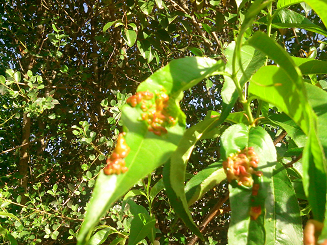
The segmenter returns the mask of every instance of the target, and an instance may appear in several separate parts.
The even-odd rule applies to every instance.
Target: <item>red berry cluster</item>
[[[252,173],[258,176],[262,176],[262,171],[254,171],[258,167],[259,159],[257,155],[254,151],[254,147],[249,147],[229,157],[223,162],[223,166],[229,182],[233,180],[237,180],[238,184],[250,187],[252,186],[253,182]]]
[[[168,107],[169,96],[163,92],[156,93],[155,100],[155,104],[152,104],[149,100],[153,99],[153,93],[146,91],[143,92],[139,92],[132,96],[127,99],[127,103],[129,103],[134,108],[137,104],[141,103],[141,108],[144,113],[142,113],[141,118],[148,123],[148,130],[159,136],[163,134],[167,133],[166,126],[172,126],[176,124],[176,120],[171,116],[169,114],[167,109]]]
[[[110,158],[107,159],[107,165],[104,169],[104,173],[107,175],[117,174],[124,173],[129,169],[125,166],[125,162],[124,158],[126,158],[130,150],[130,148],[126,143],[125,139],[123,137],[124,133],[120,133],[118,137],[117,144],[112,154],[111,154]]]

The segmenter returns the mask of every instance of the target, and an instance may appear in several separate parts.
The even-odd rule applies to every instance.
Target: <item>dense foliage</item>
[[[160,244],[228,244],[266,244],[264,243],[302,244],[303,226],[309,218],[317,230],[325,219],[326,187],[326,131],[324,126],[327,98],[325,93],[327,68],[325,46],[327,4],[323,0],[299,1],[169,1],[154,0],[122,1],[5,1],[0,6],[0,42],[1,46],[0,69],[0,142],[0,196],[1,242],[10,244],[150,244],[160,241]],[[327,239],[327,225],[320,238]]]

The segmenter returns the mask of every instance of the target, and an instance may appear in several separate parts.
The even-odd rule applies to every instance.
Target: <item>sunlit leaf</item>
[[[202,235],[195,224],[190,213],[184,189],[185,174],[186,170],[186,165],[196,144],[201,138],[205,131],[210,130],[218,119],[219,118],[210,118],[199,123],[188,129],[185,133],[182,139],[179,144],[177,149],[171,157],[171,161],[165,164],[163,176],[167,194],[169,198],[171,204],[181,218],[188,227],[193,232],[198,236],[202,237]]]
[[[327,9],[327,2],[324,0],[304,0],[304,2],[308,4],[318,15],[324,24],[326,28],[327,26],[327,14],[325,10]]]
[[[271,66],[263,67],[252,77],[252,81],[250,85],[249,91],[261,99],[271,103],[275,105],[293,119],[308,136],[308,140],[303,152],[303,182],[305,191],[313,211],[314,217],[318,220],[322,221],[324,217],[326,198],[326,162],[324,154],[317,135],[317,118],[309,104],[307,98],[306,89],[302,80],[302,75],[299,68],[295,64],[291,57],[277,44],[263,33],[257,32],[249,41],[250,44],[268,55],[278,63],[280,67]],[[316,198],[318,194],[321,198]]]
[[[221,151],[222,159],[247,147],[253,147],[260,160],[258,167],[263,173],[263,180],[260,184],[258,195],[253,202],[251,189],[246,189],[237,185],[229,185],[230,195],[230,203],[232,212],[230,225],[228,234],[230,244],[265,244],[265,241],[271,241],[273,245],[276,238],[273,237],[275,233],[274,218],[275,212],[274,198],[272,188],[272,172],[275,165],[276,157],[276,152],[272,140],[266,131],[260,127],[252,128],[243,124],[235,124],[225,131],[221,137]],[[262,214],[255,220],[250,219],[250,209],[252,205],[260,206],[262,210]]]
[[[85,244],[88,239],[93,229],[100,219],[112,205],[112,204],[122,196],[135,184],[169,159],[171,155],[175,150],[179,142],[184,131],[185,123],[185,117],[179,106],[179,101],[182,99],[183,91],[196,84],[206,77],[217,72],[224,64],[208,58],[192,57],[182,59],[173,61],[166,66],[156,72],[142,83],[138,87],[137,91],[149,91],[155,94],[163,90],[170,98],[170,113],[178,118],[178,123],[174,126],[167,129],[168,133],[161,136],[155,135],[148,130],[148,125],[140,119],[142,112],[140,108],[132,107],[128,105],[123,106],[122,111],[122,119],[125,130],[127,133],[125,137],[127,144],[131,149],[128,155],[125,159],[128,170],[125,174],[107,176],[101,171],[98,176],[87,211],[85,215],[85,220],[83,223],[78,236],[78,244]]]
[[[319,26],[314,24],[308,19],[304,16],[298,13],[288,9],[281,9],[279,10],[275,10],[277,11],[275,15],[275,17],[272,22],[272,27],[275,28],[281,29],[286,28],[298,28],[303,29],[321,34],[326,36],[327,32]],[[259,23],[267,23],[267,18],[263,18],[259,20]]]
[[[185,192],[187,201],[189,206],[193,205],[196,201],[200,199],[207,191],[218,185],[224,180],[226,179],[226,175],[223,168],[222,169],[222,164],[221,162],[217,162],[210,165],[198,173],[187,182],[185,186]]]

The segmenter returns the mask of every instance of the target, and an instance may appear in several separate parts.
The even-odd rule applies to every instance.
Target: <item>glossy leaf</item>
[[[209,166],[202,170],[193,177],[186,183],[185,188],[185,193],[188,205],[190,206],[192,205],[198,200],[208,191],[214,187],[218,185],[224,180],[226,179],[226,175],[222,166],[222,162],[218,162],[214,163],[209,165]]]
[[[164,189],[164,184],[163,179],[161,179],[151,188],[150,193],[150,198],[153,200],[160,191]]]
[[[191,57],[175,60],[156,72],[138,87],[137,91],[149,91],[155,93],[165,90],[165,93],[169,95],[170,99],[169,111],[175,118],[179,118],[178,123],[174,126],[167,129],[168,133],[159,137],[148,131],[148,127],[146,123],[140,119],[142,110],[136,107],[134,108],[128,105],[123,106],[122,111],[122,119],[124,127],[127,132],[125,139],[127,144],[131,149],[125,160],[128,170],[125,174],[107,176],[101,171],[97,179],[90,202],[88,205],[88,210],[85,215],[85,220],[82,225],[78,237],[78,244],[85,244],[88,240],[91,232],[100,219],[112,205],[117,200],[122,196],[135,184],[169,159],[171,155],[175,150],[179,142],[184,131],[185,117],[179,106],[179,102],[182,98],[184,90],[193,86],[209,75],[216,73],[218,69],[222,69],[224,64],[208,58]]]
[[[242,46],[240,57],[245,74],[241,70],[240,66],[238,64],[236,70],[236,77],[240,82],[242,87],[247,80],[251,77],[254,72],[262,66],[263,66],[266,59],[265,56],[260,53],[250,46]],[[231,101],[238,97],[235,85],[232,79],[228,76],[224,76],[224,80],[225,80],[222,91],[222,97],[223,101],[227,104],[231,103]],[[232,74],[232,61],[235,49],[235,42],[231,42],[225,51],[225,55],[228,60],[225,71],[230,74]]]
[[[302,2],[302,0],[278,0],[277,7],[278,9],[287,7],[291,5],[297,4]]]
[[[124,29],[126,30],[124,30],[124,34],[123,36],[128,46],[131,47],[133,46],[135,42],[137,37],[137,33],[133,30]]]
[[[91,238],[88,244],[89,245],[98,245],[103,243],[107,239],[109,235],[116,232],[116,230],[110,227],[106,227],[96,232]]]
[[[153,60],[154,56],[152,52],[152,50],[150,42],[146,40],[143,40],[139,41],[138,39],[137,44],[137,46],[143,58],[147,60],[148,64],[149,63]]]
[[[327,26],[327,14],[325,10],[327,9],[327,2],[324,0],[304,0],[304,2],[308,4],[318,15],[321,19],[325,26],[326,28]]]
[[[249,91],[261,99],[269,102],[275,105],[293,119],[307,135],[308,137],[303,155],[303,171],[304,169],[303,179],[304,187],[315,216],[319,220],[323,220],[323,214],[325,209],[326,183],[326,176],[317,177],[321,171],[325,174],[325,158],[319,141],[317,138],[316,128],[317,126],[316,117],[309,104],[307,99],[305,86],[297,86],[295,80],[291,78],[289,74],[282,68],[273,66],[268,66],[262,68],[253,76]],[[316,193],[319,193],[320,198],[316,198]],[[275,84],[283,84],[280,86]],[[302,87],[301,91],[298,87]]]
[[[268,66],[262,68],[253,76],[249,91],[261,99],[273,104],[290,116],[308,136],[308,140],[303,152],[303,178],[304,188],[316,219],[322,221],[324,217],[326,198],[326,160],[317,135],[317,118],[309,104],[307,98],[306,89],[302,80],[302,75],[299,69],[289,55],[277,44],[271,39],[264,34],[258,32],[249,40],[249,44],[259,49],[268,55],[278,63],[281,67]],[[316,199],[317,195],[318,193],[321,199]]]
[[[327,93],[323,90],[317,87],[310,84],[306,84],[306,87],[308,95],[308,99],[310,104],[315,112],[318,116],[317,131],[319,140],[323,148],[326,157],[327,154],[327,129],[326,125],[327,115]],[[325,176],[321,176],[321,172],[326,174],[326,163],[322,161],[320,167],[324,166],[324,168],[319,171],[314,171],[314,166],[310,165],[305,167],[309,173],[311,178],[320,178],[324,179]],[[327,219],[325,218],[324,223],[324,227],[320,239],[322,240],[327,239]],[[320,154],[313,148],[318,146],[313,146],[312,148],[313,154]],[[323,192],[319,191],[319,192],[313,194],[313,195],[318,194],[316,195],[323,195]],[[316,180],[316,185],[323,184],[323,182],[320,183]],[[324,217],[327,217],[327,209],[324,215]],[[317,186],[318,190],[322,189],[321,187]],[[318,196],[315,197],[319,199]]]
[[[186,131],[176,150],[171,157],[171,161],[165,164],[163,176],[164,182],[166,189],[167,194],[169,198],[171,205],[175,210],[190,230],[196,234],[197,236],[202,237],[202,235],[195,224],[188,208],[188,204],[185,193],[184,188],[186,165],[196,144],[201,138],[204,133],[212,128],[218,120],[218,118],[211,118],[203,121],[193,126]]]
[[[149,15],[151,13],[155,3],[154,2],[153,0],[138,0],[139,6],[141,10],[144,14]]]
[[[322,146],[323,146],[324,151],[326,157],[327,154],[327,124],[326,126],[327,118],[327,92],[326,92],[318,87],[305,82],[305,86],[307,91],[308,96],[308,100],[312,108],[317,116],[318,121],[317,126],[318,137]]]
[[[255,152],[258,154],[260,160],[258,168],[263,172],[263,180],[260,184],[259,193],[254,203],[251,200],[252,196],[252,192],[250,188],[246,188],[235,185],[229,185],[230,195],[230,203],[232,212],[230,225],[228,233],[229,243],[234,244],[265,244],[265,241],[275,241],[273,236],[275,233],[273,219],[274,221],[274,210],[275,206],[273,201],[274,199],[272,189],[272,172],[275,165],[276,157],[276,152],[272,140],[266,131],[260,127],[252,128],[243,124],[235,124],[225,131],[221,137],[221,154],[223,159],[232,154],[244,149],[246,147],[254,147]],[[262,214],[255,220],[251,220],[249,213],[252,205],[261,206]]]
[[[303,132],[301,129],[290,117],[283,113],[279,114],[274,114],[269,117],[269,119],[272,123],[277,125],[283,128],[294,141],[298,147],[304,147],[306,143],[307,139],[307,137]]]
[[[143,239],[150,233],[151,233],[154,228],[156,221],[154,218],[151,218],[147,211],[143,206],[139,205],[137,205],[134,201],[130,200],[128,202],[130,206],[130,210],[134,217],[131,223],[131,226],[129,240],[128,245],[134,245],[136,244]]]
[[[298,13],[288,9],[281,9],[276,11],[274,15],[275,17],[272,22],[272,27],[275,28],[281,29],[288,28],[295,28],[306,29],[304,30],[315,32],[326,36],[327,32],[319,26],[314,24],[308,19],[304,16]],[[259,23],[267,23],[267,18],[259,19]]]
[[[303,75],[314,74],[327,74],[327,62],[325,61],[318,60],[314,59],[306,58],[292,57],[293,60],[296,65],[300,68],[301,72]]]
[[[292,184],[290,180],[284,167],[278,162],[273,173],[273,189],[275,200],[275,218],[274,220],[276,228],[275,227],[276,236],[275,243],[267,241],[269,242],[267,244],[275,245],[273,244],[283,244],[287,245],[292,244],[296,245],[298,244],[302,244],[303,231],[302,230],[302,220],[300,215],[300,211],[297,198]]]

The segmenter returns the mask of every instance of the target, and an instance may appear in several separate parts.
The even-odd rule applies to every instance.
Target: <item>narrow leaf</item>
[[[308,4],[319,16],[323,23],[324,23],[325,27],[327,27],[327,15],[326,11],[327,7],[327,1],[323,0],[304,0],[304,2]]]
[[[279,9],[281,10],[276,10],[275,17],[272,22],[272,27],[275,28],[281,29],[288,28],[293,28],[306,29],[304,30],[315,32],[326,36],[327,34],[327,33],[324,29],[319,26],[314,24],[308,19],[304,16],[298,13],[288,9]],[[267,18],[263,18],[259,20],[259,23],[267,23]]]
[[[219,119],[215,118],[210,118],[199,123],[188,129],[185,133],[176,150],[171,157],[171,161],[165,164],[163,176],[164,182],[169,199],[172,206],[190,230],[200,237],[203,237],[194,222],[190,213],[184,189],[185,175],[186,169],[186,165],[191,154],[196,144],[201,138],[205,131],[210,130],[215,123]]]
[[[146,122],[140,119],[143,112],[141,108],[124,105],[122,109],[122,119],[124,127],[127,132],[125,139],[127,144],[131,149],[125,160],[128,170],[125,174],[107,176],[101,171],[98,176],[86,214],[78,236],[78,244],[86,244],[93,229],[101,218],[113,204],[117,200],[121,197],[135,184],[169,159],[171,155],[175,150],[180,140],[185,128],[185,116],[178,105],[183,96],[183,90],[187,89],[196,84],[206,77],[216,73],[217,69],[223,69],[223,62],[217,62],[213,59],[196,57],[189,57],[183,59],[175,60],[156,72],[138,87],[138,91],[148,91],[155,94],[163,90],[169,97],[169,113],[179,120],[175,126],[167,128],[167,134],[159,136],[149,131]]]
[[[235,153],[247,147],[253,147],[260,160],[258,167],[263,173],[263,180],[260,185],[257,197],[253,197],[251,189],[234,185],[229,185],[230,195],[230,201],[232,213],[228,236],[230,244],[265,244],[265,241],[275,241],[272,236],[275,232],[274,227],[274,209],[275,209],[271,182],[273,169],[276,159],[276,152],[272,140],[266,131],[260,127],[251,128],[243,124],[235,124],[225,131],[221,137],[221,154],[224,159],[231,154]],[[262,213],[258,218],[254,220],[250,219],[250,210],[253,205],[260,206]],[[259,181],[254,176],[254,182]]]
[[[303,231],[302,228],[302,220],[300,215],[300,211],[297,198],[292,184],[288,176],[285,168],[278,162],[273,173],[273,189],[275,200],[275,213],[276,239],[277,243],[267,243],[272,245],[277,244],[293,245],[302,244]]]
[[[291,5],[297,4],[303,2],[303,0],[278,0],[277,7],[278,9],[287,7]]]
[[[308,136],[308,142],[303,152],[303,167],[304,171],[303,178],[304,188],[310,204],[311,204],[315,219],[322,221],[324,217],[326,198],[326,160],[319,141],[317,137],[317,119],[308,102],[305,85],[302,80],[302,75],[299,69],[291,58],[282,47],[263,33],[258,32],[249,40],[249,44],[259,49],[268,55],[278,63],[280,67],[267,66],[261,69],[253,76],[249,91],[261,99],[273,104],[290,116]],[[314,193],[320,193],[320,199],[318,200]],[[322,170],[324,174],[321,178],[317,179],[317,175],[321,175]]]
[[[314,59],[306,58],[292,57],[293,60],[296,65],[300,68],[301,72],[303,75],[314,74],[327,74],[327,62],[325,61],[318,60]]]
[[[226,175],[223,168],[222,167],[222,162],[217,162],[210,165],[204,169],[202,170],[188,181],[185,187],[185,193],[188,205],[190,206],[196,202],[198,200],[208,191],[214,187],[218,185],[224,180],[226,179]]]

